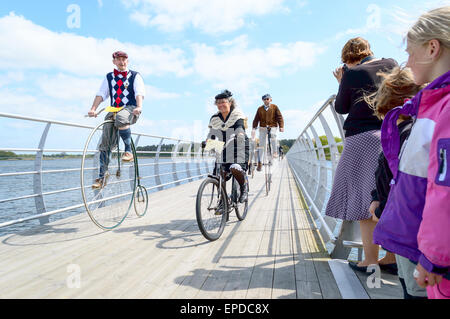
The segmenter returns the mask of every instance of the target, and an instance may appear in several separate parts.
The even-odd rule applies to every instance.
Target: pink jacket
[[[434,122],[430,146],[426,196],[422,219],[417,237],[418,243],[418,247],[422,254],[418,261],[429,271],[431,270],[430,264],[443,267],[450,267],[450,169],[448,166],[450,163],[450,84],[444,88],[433,90],[422,96],[420,111],[423,117],[428,118],[430,122]]]
[[[383,121],[381,139],[383,151],[393,175],[388,200],[382,215],[374,230],[373,237],[375,243],[380,245],[387,250],[421,264],[428,271],[444,275],[450,278],[450,170],[447,166],[450,162],[450,70],[430,83],[430,84],[402,106],[393,109],[387,113]],[[402,114],[412,116],[415,120],[409,137],[401,147],[397,123],[397,118]]]

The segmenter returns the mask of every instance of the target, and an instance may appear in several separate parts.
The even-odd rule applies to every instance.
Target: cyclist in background
[[[284,155],[284,152],[282,147],[280,144],[278,151],[280,160],[283,159]]]
[[[274,147],[276,143],[277,128],[279,127],[279,132],[284,132],[284,122],[283,117],[277,105],[271,103],[273,98],[268,94],[262,95],[263,105],[258,108],[253,121],[252,138],[254,141],[256,130],[259,124],[259,136],[260,144],[265,153],[266,147],[266,143],[267,129],[268,125],[271,129],[270,133],[271,135],[271,141],[269,141],[271,146],[272,153],[274,152]],[[258,161],[258,165],[257,170],[261,172],[262,166],[261,161]],[[269,156],[269,163],[272,163],[272,154],[268,154]],[[264,153],[260,155],[264,156]]]

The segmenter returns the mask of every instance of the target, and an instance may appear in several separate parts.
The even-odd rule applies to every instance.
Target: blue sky
[[[213,97],[225,88],[233,92],[238,103],[251,122],[263,94],[270,93],[285,117],[286,131],[280,138],[296,138],[321,104],[332,94],[336,93],[338,86],[332,72],[340,63],[340,49],[350,37],[361,36],[368,39],[376,56],[394,58],[400,63],[407,60],[403,39],[407,29],[421,13],[433,8],[450,4],[449,0],[419,1],[402,0],[388,1],[236,0],[221,1],[215,0],[45,0],[38,1],[17,0],[0,2],[0,31],[2,42],[0,49],[1,70],[0,89],[4,98],[0,110],[4,112],[93,125],[102,119],[84,119],[105,74],[112,70],[111,53],[119,49],[129,53],[130,67],[143,75],[147,91],[143,114],[133,130],[150,134],[197,140],[202,139],[210,116],[215,110]],[[6,141],[4,147],[11,147],[30,136],[29,129],[16,130],[8,123],[2,126],[2,136],[15,137]]]

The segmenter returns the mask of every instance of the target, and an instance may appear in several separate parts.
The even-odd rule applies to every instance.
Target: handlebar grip
[[[105,110],[107,108],[103,108],[99,110],[96,114],[97,116]],[[84,115],[85,118],[89,117],[89,115]]]

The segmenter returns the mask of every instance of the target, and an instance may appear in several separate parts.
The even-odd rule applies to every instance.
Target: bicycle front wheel
[[[110,230],[115,228],[123,222],[127,215],[132,205],[136,186],[136,169],[134,161],[123,163],[120,158],[123,153],[124,147],[112,120],[108,120],[100,124],[92,131],[87,140],[83,153],[81,168],[81,189],[83,201],[87,212],[92,221],[100,228],[104,230]]]
[[[211,241],[217,240],[223,232],[226,222],[228,211],[228,207],[227,196],[223,188],[219,186],[219,182],[213,178],[208,178],[203,181],[198,190],[196,202],[196,213],[197,223],[202,234],[205,238]]]
[[[266,196],[268,196],[270,189],[270,168],[269,164],[267,160],[268,160],[267,151],[264,153],[266,153],[264,157],[264,164],[265,178],[265,182]]]

